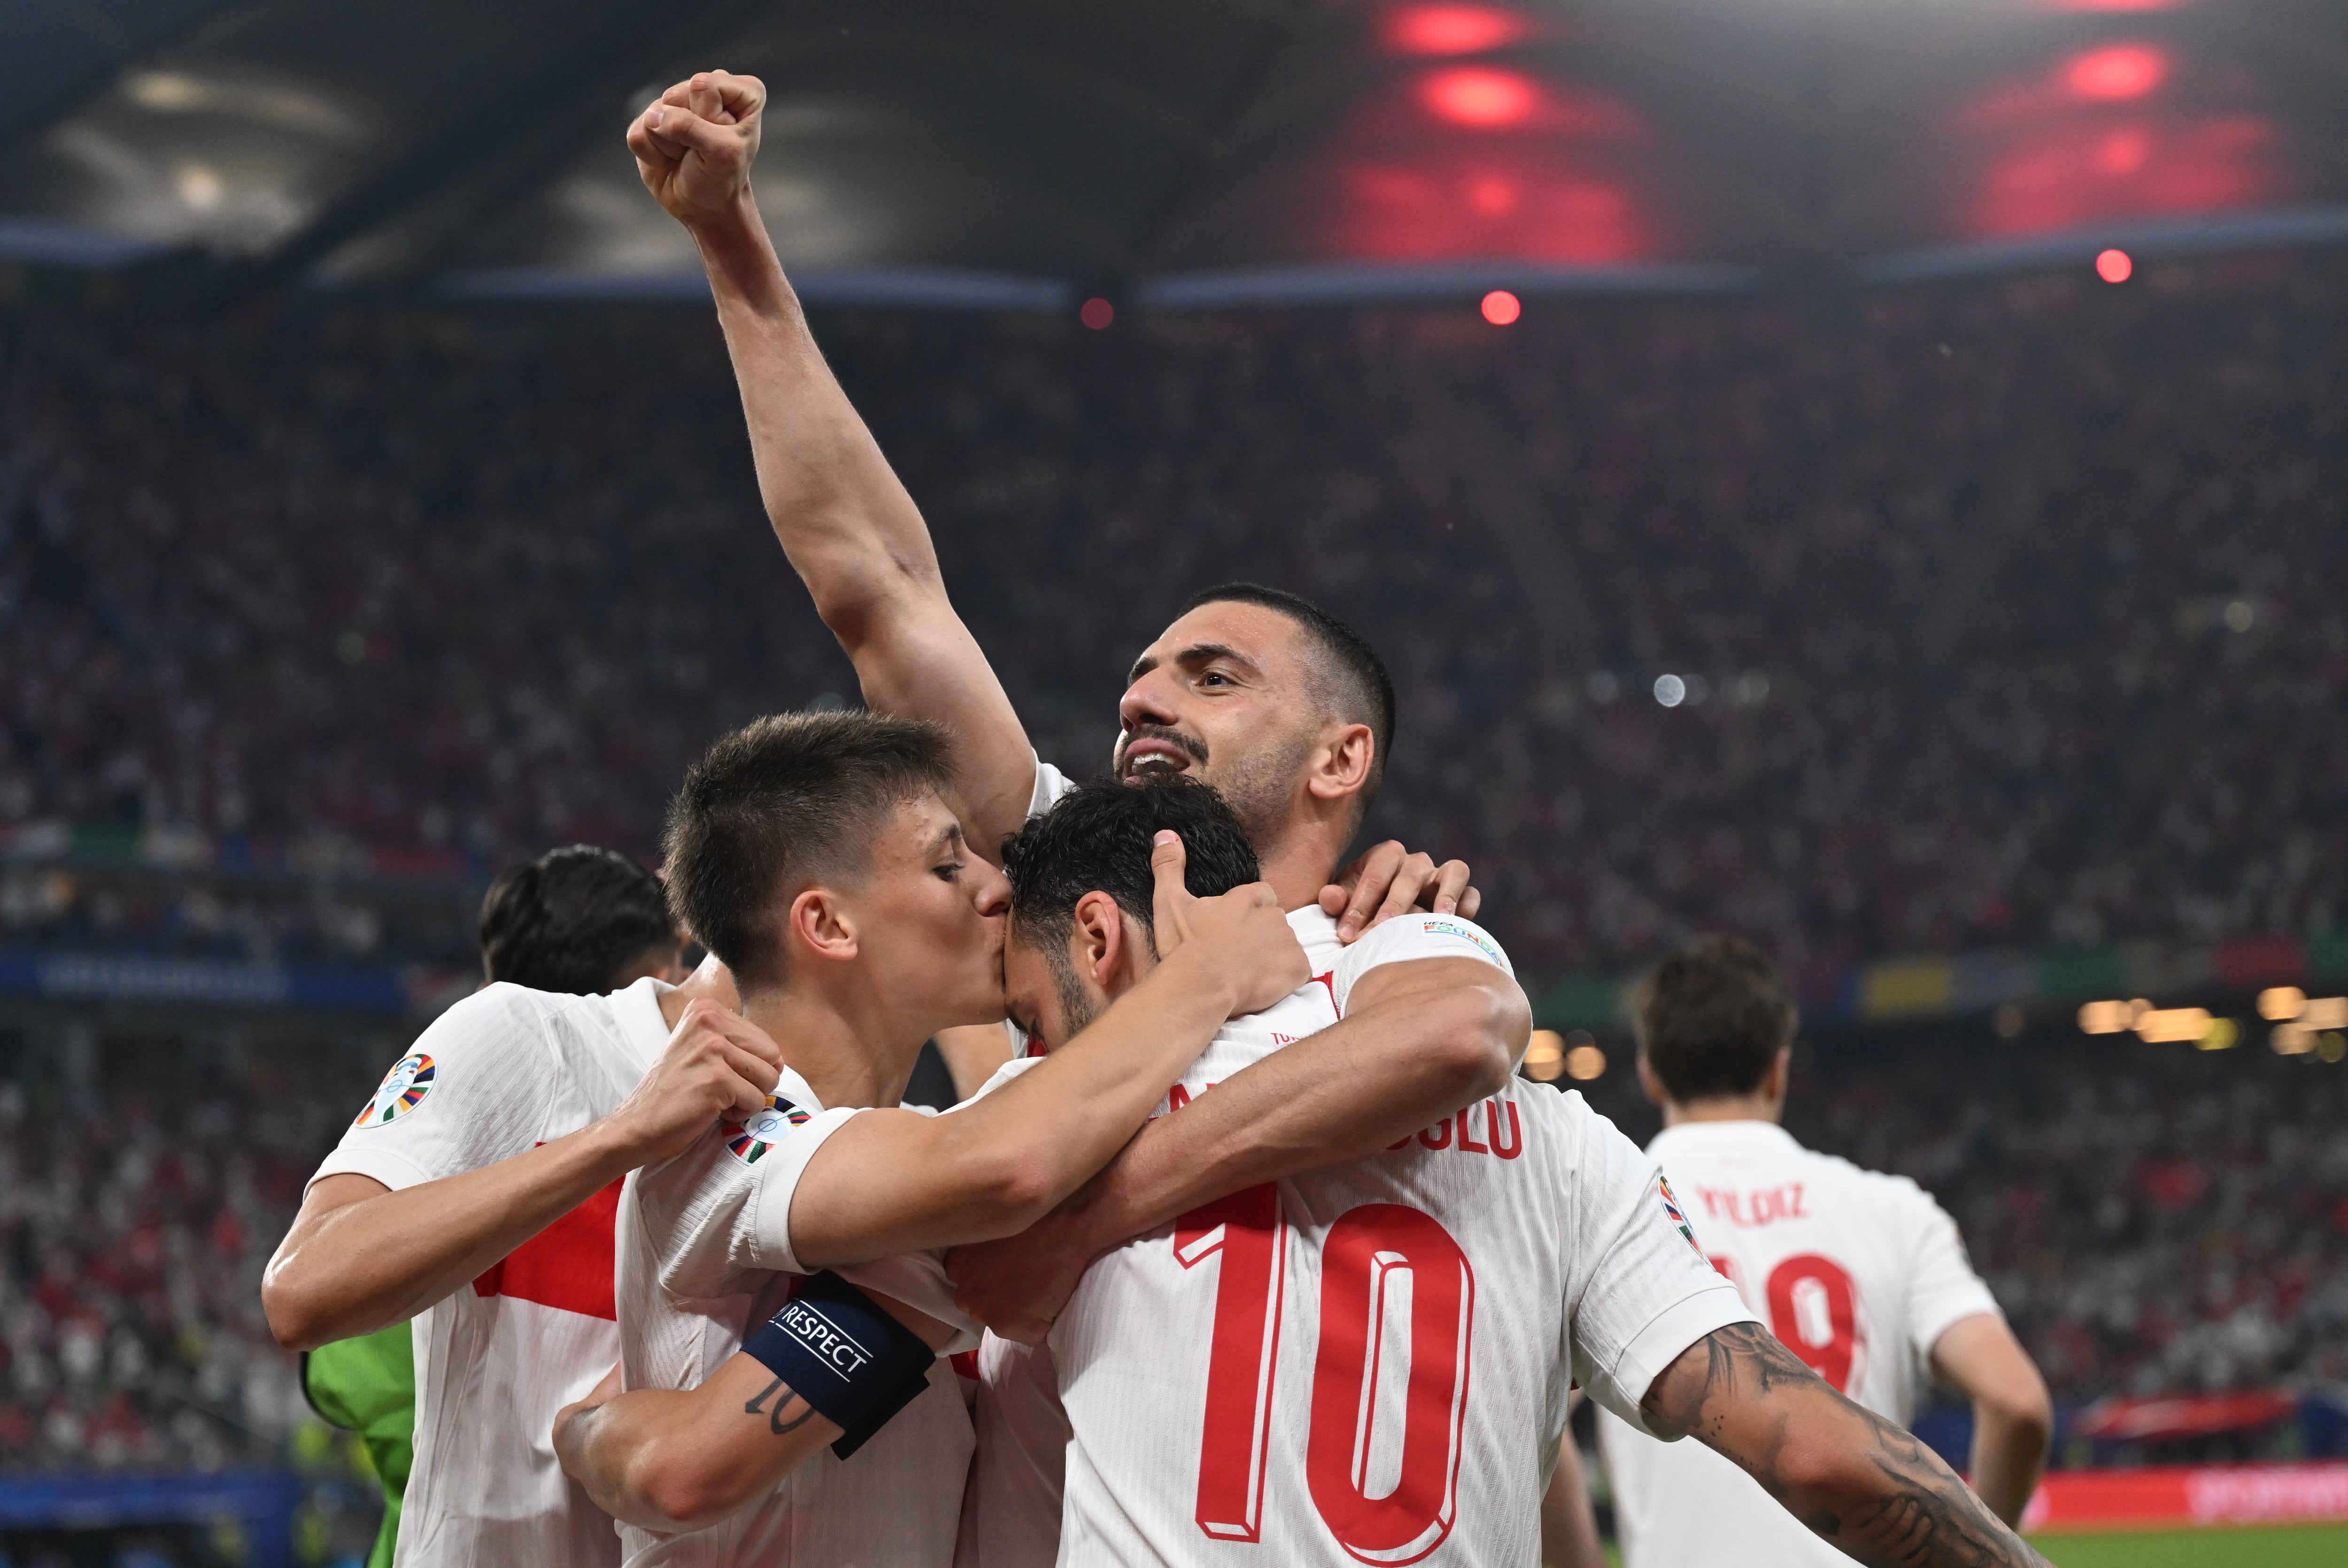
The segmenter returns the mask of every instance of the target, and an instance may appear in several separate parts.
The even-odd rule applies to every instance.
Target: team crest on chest
[[[726,1129],[729,1151],[746,1164],[755,1164],[793,1127],[806,1123],[810,1113],[778,1095],[768,1095],[766,1106],[739,1124],[729,1124]]]
[[[1667,1179],[1659,1177],[1660,1195],[1667,1215],[1694,1250],[1709,1264],[1710,1260],[1694,1236],[1692,1226],[1675,1198]]]
[[[410,1054],[395,1064],[353,1124],[356,1128],[386,1125],[408,1112],[424,1100],[434,1085],[438,1071],[432,1056],[421,1052]]]

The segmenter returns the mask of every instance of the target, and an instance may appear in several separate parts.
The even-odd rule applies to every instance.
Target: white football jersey
[[[619,1563],[613,1523],[561,1470],[550,1440],[555,1412],[592,1390],[620,1354],[613,1294],[613,1224],[621,1192],[616,1181],[476,1279],[413,1319],[417,1401],[414,1456],[395,1562],[401,1568],[557,1568]],[[616,1109],[661,1054],[671,1031],[658,1002],[667,987],[650,978],[606,997],[572,997],[494,984],[450,1008],[418,1038],[311,1180],[339,1173],[363,1173],[397,1190],[483,1168],[576,1131]]]
[[[739,1349],[747,1332],[781,1307],[804,1270],[792,1249],[788,1222],[798,1179],[818,1149],[860,1108],[824,1109],[803,1078],[786,1068],[769,1107],[743,1125],[716,1127],[684,1153],[631,1175],[620,1204],[618,1277],[623,1387],[697,1388]],[[705,1531],[665,1536],[622,1524],[627,1568],[785,1568],[872,1563],[877,1568],[942,1568],[951,1562],[974,1439],[962,1380],[943,1356],[931,1368],[929,1388],[845,1461],[823,1449],[757,1504]],[[838,1269],[840,1276],[963,1329],[949,1353],[976,1348],[977,1330],[956,1307],[939,1254],[924,1251]]]
[[[1523,1563],[1538,1560],[1538,1512],[1575,1379],[1633,1419],[1651,1379],[1689,1344],[1749,1315],[1668,1211],[1655,1165],[1575,1095],[1522,1082],[1374,1156],[1231,1195],[1103,1256],[1089,1271],[1048,1338],[1068,1433],[1057,1561],[1065,1564]],[[1270,1010],[1229,1023],[1160,1107],[1169,1111],[1282,1046],[1339,1020],[1358,978],[1384,963],[1459,956],[1508,966],[1487,934],[1457,917],[1407,914],[1340,948],[1332,920],[1315,907],[1291,915],[1316,979]],[[982,1420],[1046,1423],[981,1457],[966,1562],[986,1568],[1035,1568],[1049,1521],[1018,1516],[1050,1451],[1049,1414],[1034,1412],[1035,1363],[988,1343],[982,1391]]]
[[[1916,1184],[1807,1150],[1774,1122],[1687,1122],[1664,1130],[1650,1145],[1716,1266],[1785,1345],[1838,1390],[1890,1421],[1905,1426],[1930,1381],[1929,1357],[1940,1336],[1962,1317],[1999,1312],[1993,1295],[1971,1267],[1953,1220]],[[1599,1436],[1613,1484],[1618,1531],[1630,1568],[1770,1568],[1846,1563],[1848,1559],[1807,1531],[1734,1464],[1697,1442],[1663,1445],[1601,1410]]]

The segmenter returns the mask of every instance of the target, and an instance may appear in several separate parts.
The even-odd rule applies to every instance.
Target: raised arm
[[[1004,1337],[1038,1343],[1094,1256],[1207,1202],[1261,1183],[1375,1153],[1505,1086],[1529,1038],[1530,1008],[1513,978],[1478,959],[1437,957],[1373,968],[1354,986],[1343,1020],[1248,1067],[1178,1111],[1150,1122],[1100,1175],[1027,1233],[986,1245],[959,1248],[949,1264],[963,1307]]]
[[[1975,1426],[1971,1461],[1972,1488],[1989,1508],[2009,1525],[2017,1525],[2044,1468],[2053,1430],[2053,1404],[2042,1375],[2003,1320],[1993,1314],[1979,1313],[1961,1319],[1941,1334],[1931,1352],[1935,1377],[1964,1392],[1974,1406]]]
[[[337,1173],[312,1184],[294,1222],[263,1273],[263,1305],[273,1336],[287,1349],[306,1350],[410,1318],[471,1280],[629,1170],[684,1148],[719,1117],[757,1111],[779,1077],[771,1042],[711,999],[688,1002],[661,1060],[617,1110],[575,1132],[476,1170],[394,1190],[368,1175]]]
[[[965,1107],[934,1118],[900,1111],[868,1112],[850,1119],[809,1158],[788,1209],[791,1250],[804,1267],[846,1265],[901,1253],[1009,1235],[1032,1225],[1116,1154],[1228,1019],[1266,1008],[1309,980],[1304,955],[1267,884],[1251,884],[1213,898],[1195,898],[1183,888],[1184,856],[1179,837],[1167,831],[1153,848],[1156,934],[1164,959],[1069,1042],[1015,1080]]]
[[[762,497],[776,534],[825,620],[854,663],[868,704],[877,712],[945,722],[956,734],[961,815],[973,843],[990,852],[1025,818],[1034,785],[1034,752],[1002,686],[950,602],[924,520],[821,356],[758,213],[748,177],[760,136],[766,89],[757,78],[711,71],[680,83],[635,121],[627,138],[647,188],[691,232],[705,261],[742,394]]]
[[[2041,1565],[2045,1561],[1995,1517],[1978,1496],[1918,1439],[1838,1393],[1756,1323],[1720,1327],[1693,1346],[1655,1378],[1641,1405],[1648,1424],[1659,1435],[1693,1436],[1737,1464],[1808,1529],[1856,1561],[1890,1568],[1955,1568],[1959,1565]]]

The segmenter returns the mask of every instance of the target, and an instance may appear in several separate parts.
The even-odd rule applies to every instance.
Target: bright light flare
[[[1566,1053],[1564,1060],[1565,1074],[1578,1081],[1592,1081],[1602,1076],[1607,1069],[1607,1059],[1602,1050],[1593,1044],[1577,1045]]]
[[[1528,1076],[1538,1081],[1553,1081],[1563,1073],[1566,1052],[1562,1036],[1557,1030],[1537,1030],[1532,1032],[1523,1061],[1523,1068]]]
[[[1385,13],[1383,30],[1385,44],[1394,53],[1422,56],[1450,56],[1480,53],[1507,47],[1524,39],[1531,32],[1530,23],[1520,15],[1492,6],[1468,4],[1400,5]]]
[[[2158,89],[2169,77],[2170,60],[2167,51],[2150,45],[2117,44],[2095,49],[2074,57],[2064,68],[2063,84],[2074,97],[2094,101],[2117,101],[2144,97]]]
[[[1514,293],[1504,290],[1494,290],[1484,295],[1480,302],[1480,313],[1488,323],[1497,326],[1507,326],[1518,322],[1521,313],[1521,302]]]
[[[2124,251],[2115,248],[2102,251],[2096,258],[2095,265],[2098,276],[2107,283],[2117,284],[2125,282],[2133,275],[2133,259]]]
[[[1463,66],[1431,72],[1419,82],[1419,97],[1426,110],[1439,119],[1477,129],[1498,128],[1523,124],[1533,116],[1538,96],[1533,83],[1520,73],[1491,67]]]
[[[1086,327],[1097,331],[1107,329],[1115,320],[1115,308],[1110,301],[1100,297],[1093,297],[1086,300],[1080,307],[1079,319]]]

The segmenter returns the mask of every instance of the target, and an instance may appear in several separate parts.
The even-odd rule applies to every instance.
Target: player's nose
[[[1128,731],[1139,724],[1177,725],[1179,715],[1173,701],[1178,689],[1168,668],[1161,666],[1145,672],[1130,684],[1121,699],[1119,707],[1121,726]]]
[[[1010,898],[1010,886],[1007,878],[1001,870],[981,862],[984,873],[974,880],[973,896],[974,908],[983,917],[991,918],[1007,915]]]

